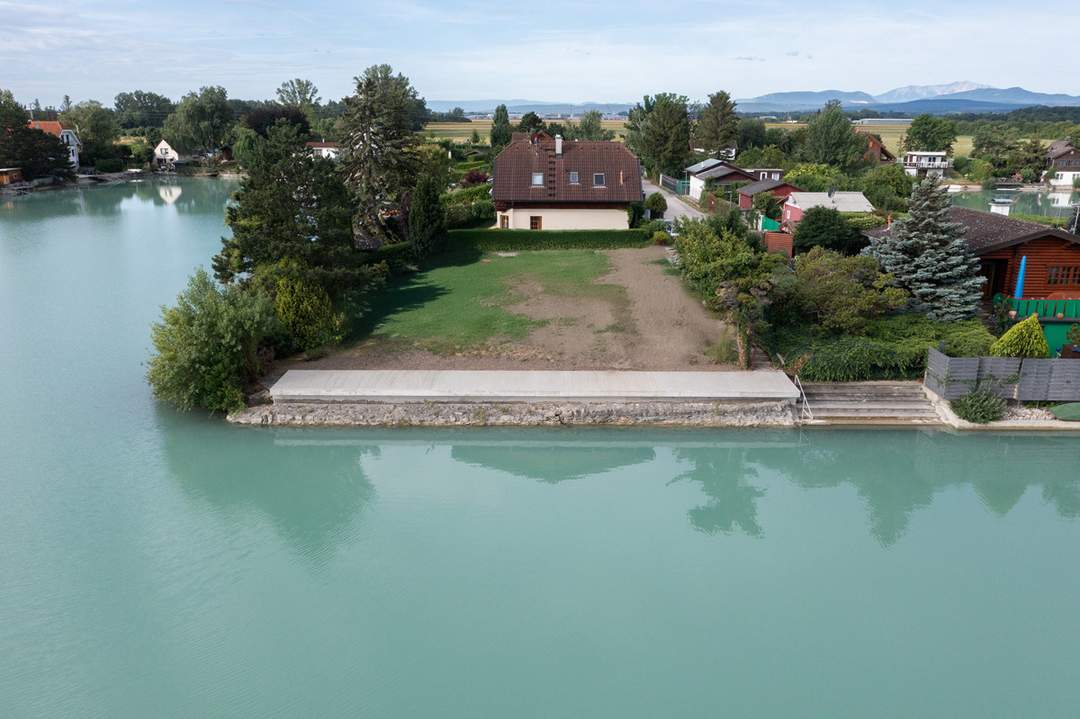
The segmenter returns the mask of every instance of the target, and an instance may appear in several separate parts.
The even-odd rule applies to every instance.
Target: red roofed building
[[[69,156],[69,160],[73,168],[78,169],[79,165],[79,150],[81,143],[74,130],[66,128],[58,121],[54,120],[30,120],[27,127],[45,132],[59,138],[68,148]]]
[[[627,209],[631,203],[643,201],[640,162],[622,143],[605,141],[568,141],[539,132],[533,134],[515,133],[511,142],[495,158],[492,196],[496,207],[499,228],[507,229],[560,230],[591,229],[626,229],[628,225]]]

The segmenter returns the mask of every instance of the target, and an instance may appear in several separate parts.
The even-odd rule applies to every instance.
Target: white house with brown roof
[[[1080,179],[1080,149],[1075,148],[1069,140],[1059,140],[1052,143],[1047,152],[1049,164],[1047,179],[1052,187],[1070,189],[1076,186],[1076,182]]]
[[[27,124],[30,128],[42,131],[57,137],[68,148],[69,161],[73,169],[78,170],[80,163],[79,154],[82,143],[73,129],[63,127],[61,122],[54,120],[32,120]]]
[[[562,230],[597,229],[627,229],[629,204],[642,201],[643,193],[639,160],[622,143],[605,141],[568,141],[539,132],[534,134],[514,133],[512,140],[495,158],[492,197],[496,207],[498,227],[504,229]]]

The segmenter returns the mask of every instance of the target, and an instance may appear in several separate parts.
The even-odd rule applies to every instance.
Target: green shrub
[[[904,307],[909,299],[906,292],[891,285],[891,276],[881,273],[876,259],[865,256],[849,257],[817,246],[795,258],[795,283],[784,283],[774,299],[776,303],[790,302],[794,305],[789,311],[811,320],[827,331],[853,333],[860,332],[870,320]]]
[[[457,204],[468,205],[480,200],[490,200],[491,196],[491,187],[483,184],[471,187],[459,189],[444,193],[441,197],[444,206],[449,206]]]
[[[640,228],[624,230],[588,230],[544,231],[488,229],[457,229],[449,232],[449,246],[453,249],[467,248],[484,251],[546,250],[552,249],[610,249],[648,246],[652,237]]]
[[[152,340],[156,353],[149,361],[147,377],[155,396],[183,410],[199,407],[212,411],[232,411],[244,407],[244,386],[263,372],[258,349],[276,329],[276,318],[271,301],[264,293],[236,285],[220,286],[201,268],[189,281],[188,288],[178,296],[176,307],[162,307],[162,321],[152,326]]]
[[[1069,344],[1080,346],[1080,324],[1073,323],[1067,333],[1066,339]]]
[[[843,216],[848,225],[859,231],[864,231],[886,226],[887,222],[886,218],[876,214],[870,213],[845,213]]]
[[[1016,324],[1008,330],[989,348],[989,355],[999,357],[1021,357],[1044,358],[1049,356],[1049,348],[1037,314],[1032,314],[1030,317]]]
[[[408,215],[408,238],[412,246],[414,256],[418,259],[423,259],[443,249],[445,243],[447,226],[445,208],[441,203],[440,192],[441,187],[439,178],[429,175],[421,175],[416,184],[411,197]]]
[[[1000,420],[1004,415],[1007,403],[987,388],[978,388],[968,394],[950,402],[952,409],[960,418],[972,423],[985,424]]]
[[[647,196],[644,202],[644,207],[649,210],[652,218],[662,218],[668,207],[665,197],[659,192],[655,192]]]
[[[102,173],[113,173],[122,171],[126,165],[120,158],[102,158],[95,161],[95,171]]]
[[[445,206],[446,227],[454,229],[491,226],[494,222],[496,214],[494,203],[489,199],[482,199],[466,204],[450,204]]]
[[[658,230],[651,235],[651,242],[656,245],[667,245],[671,238],[669,234],[662,230]]]
[[[828,207],[815,207],[806,211],[795,231],[793,242],[796,253],[806,252],[816,246],[850,255],[856,254],[869,243],[863,234],[849,223],[842,213]]]
[[[944,351],[951,356],[983,356],[995,338],[978,320],[951,322],[934,322],[920,314],[909,313],[873,320],[867,323],[861,336],[830,336],[811,326],[801,325],[774,327],[766,338],[770,350],[790,360],[800,357],[807,357],[799,376],[810,381],[857,381],[883,379],[917,379],[925,372],[927,349],[944,345]]]
[[[296,278],[285,277],[277,281],[274,303],[275,314],[296,348],[305,352],[340,342],[344,335],[344,316],[334,311],[329,295],[322,287]]]

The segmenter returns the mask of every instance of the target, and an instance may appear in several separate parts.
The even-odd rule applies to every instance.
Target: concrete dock
[[[766,370],[734,372],[714,371],[504,371],[407,370],[288,370],[269,391],[275,404],[304,403],[517,402],[615,402],[648,401],[681,402],[765,401],[796,402],[798,390],[783,372]]]

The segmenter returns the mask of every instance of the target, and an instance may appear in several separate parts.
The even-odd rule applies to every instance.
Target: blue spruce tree
[[[946,191],[937,178],[928,178],[915,187],[911,196],[909,217],[896,223],[889,233],[874,238],[864,252],[878,259],[884,271],[893,275],[896,283],[911,293],[916,310],[923,312],[931,319],[945,321],[964,319],[973,316],[979,304],[985,279],[979,273],[979,262],[964,239],[964,226],[951,221],[949,210],[950,202]]]

